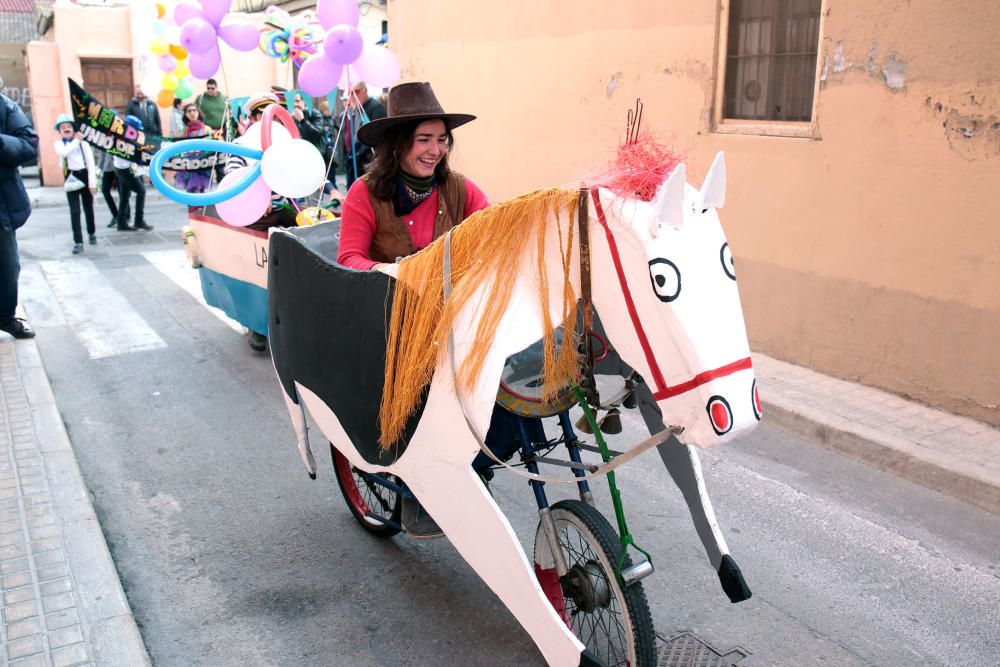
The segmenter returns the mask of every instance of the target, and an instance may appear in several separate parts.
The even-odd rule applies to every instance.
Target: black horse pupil
[[[657,275],[656,274],[655,279],[656,282],[659,287],[663,287],[665,285],[666,281],[665,277],[662,275]]]

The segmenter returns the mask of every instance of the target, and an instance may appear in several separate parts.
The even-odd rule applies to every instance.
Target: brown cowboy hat
[[[370,146],[378,145],[382,140],[387,130],[403,123],[439,118],[445,122],[446,127],[450,130],[474,120],[476,116],[468,114],[445,113],[428,82],[413,82],[399,84],[390,89],[388,94],[387,117],[371,121],[358,129],[357,135],[359,140]]]

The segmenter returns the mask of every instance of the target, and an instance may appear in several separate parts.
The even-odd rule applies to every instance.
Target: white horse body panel
[[[694,211],[691,207],[719,199],[717,184],[686,191],[683,165],[670,176],[653,203],[618,198],[602,189],[598,205],[589,200],[593,300],[611,343],[624,361],[643,376],[667,424],[684,427],[683,440],[706,448],[756,425],[759,415],[742,314],[731,263],[727,264],[725,240],[715,209]],[[401,477],[462,555],[527,630],[550,665],[580,665],[583,648],[544,595],[530,563],[509,524],[470,465],[480,451],[476,436],[485,438],[505,360],[544,335],[533,252],[523,256],[506,258],[502,270],[519,272],[512,297],[488,349],[485,365],[469,391],[458,391],[454,375],[473,346],[481,311],[490,294],[487,278],[453,321],[454,359],[440,349],[422,413],[403,453],[386,465],[371,464],[354,446],[340,418],[309,386],[295,380],[296,397],[287,397],[294,421],[300,419],[291,405],[300,401],[316,419],[322,431],[355,467],[371,472],[386,471]],[[564,278],[559,226],[550,219],[546,227],[544,267],[548,274],[550,321],[562,320]],[[703,493],[696,456],[683,462],[686,495]],[[569,251],[573,294],[580,295],[578,234]],[[726,550],[706,497],[702,513],[723,554]],[[291,378],[284,378],[273,347],[278,375],[287,391]],[[712,178],[724,178],[724,168],[713,164]],[[308,468],[311,461],[306,444],[302,454]],[[671,467],[671,453],[662,458]]]

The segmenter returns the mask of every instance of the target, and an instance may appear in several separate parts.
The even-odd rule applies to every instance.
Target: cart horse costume
[[[401,493],[415,496],[466,560],[522,624],[550,665],[655,665],[651,621],[639,580],[652,569],[647,561],[634,562],[624,553],[624,519],[616,532],[593,506],[587,483],[654,446],[684,494],[712,564],[733,603],[751,596],[716,524],[693,446],[708,447],[747,431],[760,421],[760,407],[731,256],[716,210],[725,200],[725,163],[720,152],[700,189],[687,184],[684,164],[665,157],[642,171],[643,182],[609,176],[577,190],[544,189],[483,209],[422,250],[397,262],[395,278],[381,271],[357,271],[337,265],[337,225],[271,231],[268,284],[271,352],[309,475],[317,472],[304,420],[306,410],[335,449],[336,473],[353,512],[373,532],[399,530],[395,503]],[[535,417],[518,417],[510,451],[494,452],[484,444],[500,391],[509,393],[511,361],[527,351],[541,363],[536,373],[540,404],[557,404],[567,395],[583,398],[584,410],[639,406],[652,435],[623,452],[610,452],[596,431],[603,462],[584,462],[579,450],[598,451],[575,437],[562,400],[558,415],[563,436],[549,440]],[[496,470],[519,451],[539,505],[540,525],[530,560],[484,483],[483,461]],[[549,463],[554,443],[568,447],[570,472],[561,481],[578,484],[582,499],[547,504],[538,463]],[[601,404],[593,379],[593,372],[625,375],[627,392]],[[650,147],[633,137],[619,149],[619,155]],[[566,545],[569,534],[579,534],[583,549]],[[592,346],[600,342],[604,349],[595,368]],[[382,486],[390,493],[372,496],[369,490]],[[612,611],[613,622],[591,620]],[[596,631],[612,635],[596,641]]]

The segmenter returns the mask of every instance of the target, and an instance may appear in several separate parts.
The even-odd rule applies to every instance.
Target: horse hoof
[[[607,667],[607,665],[599,658],[592,653],[588,649],[584,649],[581,655],[580,663],[580,667]]]
[[[722,587],[732,603],[737,603],[751,598],[752,593],[744,579],[739,567],[735,562],[730,555],[726,554],[723,558],[719,568],[718,573]]]

